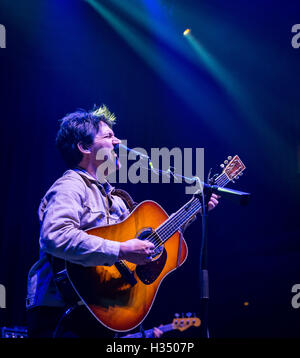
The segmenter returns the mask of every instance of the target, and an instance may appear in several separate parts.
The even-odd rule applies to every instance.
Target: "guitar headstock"
[[[234,183],[234,180],[239,178],[243,173],[243,172],[246,168],[246,167],[237,154],[233,157],[229,156],[228,157],[221,166],[223,169],[222,174],[225,174],[229,181],[233,181]]]
[[[196,317],[192,317],[192,314],[187,312],[186,317],[183,317],[179,318],[179,314],[175,314],[175,317],[177,318],[174,318],[172,323],[173,329],[177,329],[181,331],[183,331],[187,329],[192,326],[198,327],[201,323],[201,321],[200,319]]]

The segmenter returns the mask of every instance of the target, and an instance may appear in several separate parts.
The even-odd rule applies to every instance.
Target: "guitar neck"
[[[199,198],[194,197],[167,220],[160,226],[155,230],[156,234],[163,243],[166,241],[188,221],[200,210],[202,206]]]
[[[197,213],[201,209],[202,205],[201,201],[198,197],[194,197],[181,208],[160,226],[154,231],[160,240],[160,244],[162,244],[166,241],[176,232]],[[215,184],[221,187],[223,187],[228,184],[229,180],[225,173],[220,174],[215,180]]]
[[[132,334],[130,334],[119,338],[149,338],[153,337],[154,329],[150,329],[148,330],[147,330],[142,333],[143,332],[139,332]],[[163,332],[165,332],[170,331],[174,329],[172,323],[169,324],[165,325],[164,325],[158,328]]]

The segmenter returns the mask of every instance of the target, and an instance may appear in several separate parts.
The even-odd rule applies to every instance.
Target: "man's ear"
[[[89,146],[88,146],[85,144],[81,142],[80,142],[76,144],[78,145],[77,146],[80,152],[84,154],[90,154],[91,152]]]

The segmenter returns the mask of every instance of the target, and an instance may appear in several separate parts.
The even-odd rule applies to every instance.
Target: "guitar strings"
[[[185,222],[188,217],[193,215],[200,209],[202,205],[196,201],[196,206],[194,202],[190,207],[190,211],[194,211],[192,214],[188,212],[186,212],[182,215],[181,211],[176,215],[174,217],[168,224],[163,224],[163,226],[158,228],[153,234],[154,235],[158,236],[158,237],[167,235],[167,239],[168,238],[174,234],[177,230],[174,228],[178,227],[180,222]],[[219,186],[224,186],[230,181],[225,174],[223,178],[221,178],[221,175],[218,179],[217,177],[216,184]],[[154,238],[157,247],[163,244],[166,240],[163,236],[163,242],[157,244],[157,240],[154,236],[150,235],[150,237],[149,235],[150,241],[154,243],[151,239]],[[164,229],[164,225],[166,225],[166,229]]]
[[[169,227],[163,230],[163,233],[158,233],[162,235],[167,238],[163,238],[165,243],[166,239],[173,235],[177,230],[178,232],[178,226],[182,226],[185,221],[186,223],[186,219],[193,216],[202,206],[199,199],[198,199],[190,206],[189,211],[188,211],[176,217],[173,221]]]
[[[178,227],[178,223],[183,220],[182,219],[186,217],[191,216],[189,212],[185,212],[183,216],[179,211],[177,215],[175,214],[173,219],[167,224],[162,224],[165,225],[169,225],[169,228],[166,229],[158,233],[158,229],[159,230],[163,229],[163,226],[156,229],[155,232],[148,237],[149,241],[154,242],[150,240],[153,238],[157,245],[157,241],[156,238],[151,235],[155,235],[159,237],[160,235],[162,236],[166,234],[167,234],[169,238],[171,235],[169,235],[170,233],[175,232],[178,230],[174,230],[174,225],[175,223]],[[226,182],[226,180],[222,179],[220,174],[220,177],[216,179],[216,183],[220,186],[221,182]],[[199,207],[199,209],[198,207],[192,215],[196,213],[201,207],[201,203]],[[189,209],[193,208],[194,211],[193,205],[191,205]],[[184,211],[184,208],[180,209]],[[159,247],[162,243],[161,243],[158,245]],[[164,240],[163,243],[165,242],[167,240]],[[228,181],[227,177],[226,178]],[[185,221],[184,219],[183,222]]]
[[[183,222],[182,225],[183,225],[184,221],[190,216],[194,215],[201,207],[202,206],[198,199],[192,203],[191,204],[189,208],[189,212],[185,211],[183,211],[184,207],[174,215],[174,217],[167,223],[162,224],[162,226],[157,228],[152,234],[151,233],[147,239],[148,240],[158,246],[154,247],[156,248],[163,244],[166,240],[165,238],[164,238],[166,234],[168,239],[171,235],[172,236],[171,232],[175,233],[177,230],[174,228],[180,226],[179,223],[181,221]],[[160,243],[157,243],[157,239],[155,237],[156,235],[159,239]],[[161,235],[163,238],[163,242],[160,238]],[[190,211],[194,212],[191,215]],[[158,233],[159,229],[161,231]]]
[[[160,227],[153,231],[153,233],[151,233],[147,239],[149,241],[155,244],[155,249],[160,246],[165,242],[164,238],[167,233],[170,232],[170,227],[169,229],[168,225],[172,226],[173,225],[180,220],[181,217],[184,217],[184,213],[178,212],[176,216],[175,214],[174,217],[172,217],[168,223],[165,223]],[[183,209],[184,208],[180,209],[183,210]],[[162,236],[163,240],[161,238]],[[157,232],[160,231],[159,233]]]
[[[180,215],[175,215],[176,220],[171,220],[173,221],[169,223],[170,228],[159,233],[158,232],[161,228],[156,229],[156,235],[163,234],[163,235],[167,234],[169,235],[172,231],[175,232],[178,230],[174,230],[174,225],[175,223],[178,227],[178,222],[182,221],[183,217],[185,220],[184,216]],[[216,184],[218,184],[220,186],[229,181],[226,175],[225,178],[221,178],[221,175],[220,177],[216,179]],[[191,214],[187,213],[186,213],[185,217],[186,215],[187,217]],[[200,206],[195,212],[199,210],[200,207],[201,209],[201,204]],[[191,207],[192,209],[192,204]],[[184,219],[183,221],[185,221]],[[172,226],[173,224],[173,228]]]
[[[167,240],[165,239],[161,240],[159,236],[163,236],[167,235],[167,239],[168,238],[173,235],[172,232],[174,233],[176,232],[175,227],[178,227],[178,223],[182,220],[184,224],[185,219],[190,216],[194,215],[201,207],[201,203],[197,203],[197,201],[195,201],[195,202],[191,204],[189,210],[192,211],[197,207],[197,208],[193,214],[187,211],[183,212],[184,208],[184,206],[177,214],[174,214],[174,216],[168,223],[164,223],[161,227],[159,227],[151,233],[147,239],[149,241],[155,244],[155,249],[162,245]],[[227,178],[226,174],[222,173],[215,181],[218,186],[225,186],[230,180]],[[162,230],[162,231],[158,233],[158,230]],[[160,242],[157,242],[157,238],[158,238]],[[199,208],[197,206],[200,204]],[[225,176],[222,178],[220,177]],[[165,228],[163,227],[166,226]]]
[[[221,179],[217,182],[215,183],[220,187],[224,187],[230,180],[229,181],[227,177],[225,174],[224,178],[219,178]]]
[[[184,208],[190,203],[191,208],[192,206],[192,200],[194,200],[195,199],[191,199],[184,207],[180,209],[170,217],[169,218],[167,224],[166,222],[161,224],[153,233],[151,233],[147,239],[147,240],[153,238],[155,239],[154,235],[159,236],[157,233],[158,230],[162,230],[161,233],[163,234],[165,231],[164,226],[167,225],[171,225],[176,221],[182,217],[182,214],[184,214]]]
[[[170,218],[168,219],[171,220],[167,223],[164,223],[160,226],[151,234],[150,233],[149,237],[146,239],[154,243],[153,241],[149,240],[150,239],[154,238],[155,241],[157,241],[155,237],[155,235],[159,237],[158,238],[168,232],[169,229],[167,227],[168,225],[172,225],[176,222],[178,223],[185,215],[188,216],[190,215],[186,212],[184,212],[184,209],[185,207],[188,203],[176,213]],[[194,206],[195,206],[195,201],[193,204],[190,200],[191,203],[190,206],[189,210],[190,209]],[[157,231],[159,231],[160,229],[160,233],[158,235]],[[163,227],[166,226],[165,228]]]
[[[216,181],[217,185],[222,187],[224,186],[230,181],[225,173],[221,174],[219,178],[216,178],[219,179],[217,183],[217,180]],[[220,177],[223,176],[223,178]]]
[[[183,218],[185,219],[190,216],[194,215],[201,207],[201,205],[199,199],[196,199],[198,200],[191,204],[189,208],[189,212],[182,212],[183,208],[167,223],[165,223],[160,227],[155,230],[147,239],[149,241],[155,244],[156,244],[155,249],[162,245],[167,240],[164,238],[161,241],[160,237],[165,237],[166,234],[168,239],[171,236],[170,233],[178,231],[174,228],[179,225],[178,224]],[[160,239],[160,241],[158,244],[155,235]],[[193,214],[190,214],[191,211],[194,211]],[[161,230],[159,234],[156,231]],[[174,226],[175,222],[177,224]],[[165,224],[167,226],[164,228]],[[154,239],[154,241],[151,240]],[[196,202],[199,201],[198,203]],[[183,222],[185,221],[184,219]]]

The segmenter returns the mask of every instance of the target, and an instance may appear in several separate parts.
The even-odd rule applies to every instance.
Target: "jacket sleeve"
[[[87,234],[86,232],[80,229],[80,220],[84,209],[83,204],[85,192],[84,184],[79,181],[76,185],[69,181],[56,185],[47,193],[47,203],[41,219],[40,244],[40,248],[45,252],[62,259],[85,266],[110,265],[114,264],[117,260],[120,248],[120,243],[108,240],[92,235]]]

